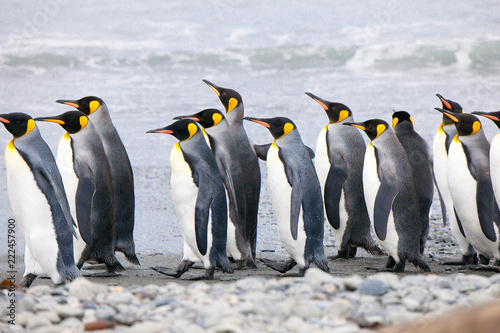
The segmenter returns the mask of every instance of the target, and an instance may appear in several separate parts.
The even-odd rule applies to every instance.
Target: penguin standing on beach
[[[440,197],[443,222],[446,223],[446,216],[448,215],[450,223],[450,231],[460,247],[462,257],[460,261],[455,261],[445,262],[444,264],[452,265],[477,264],[477,255],[475,250],[465,236],[461,222],[455,211],[448,184],[448,155],[450,145],[457,133],[454,123],[450,118],[443,114],[442,118],[442,122],[437,131],[433,141],[433,170],[437,189]],[[442,108],[447,111],[457,114],[462,114],[464,109],[456,102],[446,99],[442,95],[436,94],[442,104]]]
[[[60,140],[57,157],[57,164],[61,174],[72,215],[78,226],[79,236],[74,245],[75,262],[80,269],[88,259],[94,259],[106,265],[107,273],[94,275],[106,277],[116,275],[116,272],[124,271],[123,267],[116,258],[113,249],[113,238],[115,221],[113,189],[110,169],[101,140],[93,124],[84,113],[77,111],[69,111],[57,116],[35,118],[36,121],[44,121],[59,124],[67,131]]]
[[[238,262],[238,267],[241,269],[248,265],[249,267],[256,268],[251,252],[250,244],[246,243],[246,205],[245,190],[244,186],[245,178],[239,159],[233,157],[238,155],[238,148],[235,142],[227,121],[222,112],[216,109],[206,109],[192,115],[175,117],[174,119],[191,119],[199,123],[204,129],[209,139],[210,147],[214,154],[217,164],[225,185],[228,202],[228,216],[229,220],[227,233],[228,237],[226,248],[228,255]]]
[[[456,114],[442,109],[436,108],[454,122],[457,130],[457,134],[450,145],[448,159],[448,179],[449,187],[456,213],[461,223],[466,238],[478,253],[481,264],[488,265],[492,259],[496,267],[500,265],[500,235],[499,231],[500,225],[500,212],[495,200],[490,174],[490,161],[489,157],[490,145],[484,134],[481,123],[476,116],[469,114]]]
[[[135,208],[134,189],[133,172],[128,155],[118,133],[111,120],[107,106],[102,99],[94,96],[88,96],[78,100],[58,100],[55,102],[71,106],[86,114],[93,123],[101,139],[110,167],[113,184],[113,190],[115,206],[115,215],[114,250],[122,252],[131,263],[139,266],[139,261],[135,253],[135,246],[133,237],[134,225],[134,214]]]
[[[299,270],[299,276],[303,276],[311,263],[315,263],[319,268],[327,272],[329,271],[328,262],[325,256],[323,244],[324,230],[324,210],[320,184],[312,160],[310,149],[303,144],[299,133],[295,125],[290,119],[282,117],[268,118],[255,118],[245,117],[244,119],[257,123],[267,128],[275,139],[267,154],[268,182],[270,198],[276,218],[281,241],[291,258],[285,264],[266,259],[261,259],[267,266],[284,274],[298,264]]]
[[[205,269],[205,276],[195,279],[213,279],[215,268],[220,267],[224,272],[233,273],[232,268],[226,253],[227,225],[227,209],[226,194],[221,176],[213,153],[207,145],[202,131],[194,121],[189,119],[182,119],[166,127],[149,131],[146,133],[160,133],[171,134],[179,140],[172,150],[170,155],[171,171],[171,194],[181,226],[184,242],[184,256],[176,270],[162,267],[153,267],[152,269],[166,275],[178,278],[196,262],[202,262]]]
[[[419,206],[418,199],[413,180],[411,168],[405,150],[392,130],[385,121],[378,119],[374,119],[359,123],[343,123],[358,128],[364,131],[371,141],[366,150],[363,171],[363,184],[366,203],[376,238],[389,255],[386,271],[403,272],[407,260],[427,272],[431,271],[420,253],[420,238],[421,232]]]
[[[238,157],[245,176],[245,181],[244,185],[245,189],[246,205],[246,236],[252,252],[253,259],[256,259],[257,228],[259,199],[260,195],[261,179],[259,163],[255,149],[255,145],[251,142],[247,136],[242,122],[244,114],[244,107],[242,98],[240,94],[234,90],[220,87],[206,80],[202,80],[216,93],[224,107],[226,112],[226,117],[238,150]]]
[[[500,206],[500,168],[499,170],[500,162],[500,131],[493,139],[490,146],[490,150],[489,154],[490,160],[490,173],[492,185],[496,201],[498,206]],[[500,130],[500,111],[490,112],[475,111],[471,113],[473,114],[480,115],[493,121]]]
[[[29,115],[21,113],[0,114],[0,121],[14,137],[7,146],[5,154],[7,178],[7,186],[10,200],[16,221],[26,242],[24,259],[25,269],[20,286],[29,287],[38,275],[48,275],[55,284],[63,284],[66,279],[72,280],[80,275],[75,263],[73,253],[73,236],[75,232],[68,202],[64,190],[63,183],[54,158],[48,146],[42,138],[34,121]]]
[[[420,245],[420,252],[423,254],[429,230],[429,225],[430,211],[432,204],[434,192],[433,176],[432,171],[432,159],[429,146],[425,140],[414,130],[412,117],[407,111],[395,111],[392,116],[392,123],[395,134],[405,150],[411,167],[415,187],[419,203],[421,232]]]
[[[321,184],[327,218],[332,228],[334,237],[339,250],[336,258],[354,258],[358,245],[373,254],[381,255],[384,253],[377,247],[370,234],[370,222],[364,198],[362,187],[362,169],[366,145],[359,131],[352,127],[342,126],[343,122],[353,122],[352,111],[344,104],[326,101],[310,93],[305,93],[321,105],[329,118],[329,122],[320,133],[317,140],[315,159],[315,167]]]

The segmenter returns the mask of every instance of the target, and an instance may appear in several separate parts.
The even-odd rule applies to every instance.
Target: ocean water
[[[373,118],[391,119],[392,110],[408,110],[413,116],[416,129],[430,144],[442,116],[432,108],[440,106],[436,92],[460,103],[467,110],[500,110],[500,6],[493,0],[482,1],[480,5],[466,1],[442,1],[409,3],[398,0],[382,1],[311,1],[307,3],[281,0],[268,3],[221,0],[174,3],[156,0],[145,2],[127,0],[122,2],[49,0],[25,1],[4,0],[0,7],[0,113],[25,112],[33,116],[56,115],[70,109],[53,102],[58,99],[76,99],[89,95],[99,96],[107,103],[113,120],[129,153],[134,171],[136,190],[136,246],[139,253],[182,252],[182,241],[169,189],[169,153],[176,140],[168,135],[144,134],[147,130],[168,125],[176,115],[188,114],[210,107],[221,107],[217,97],[201,80],[206,78],[218,85],[235,89],[243,96],[246,115],[259,117],[286,116],[294,120],[306,144],[314,148],[318,132],[327,124],[327,117],[321,108],[303,92],[308,91],[328,100],[342,102],[351,108],[357,121]],[[266,191],[265,164],[261,164],[264,176],[260,210],[259,249],[272,249],[282,253]],[[5,163],[0,158],[0,244],[5,244],[8,218],[13,217],[6,188]],[[44,123],[39,125],[42,135],[56,155],[58,142],[64,131],[59,126]],[[271,142],[271,137],[266,129],[255,124],[246,124],[247,134],[257,143]],[[487,135],[490,140],[498,131],[492,122],[482,121]],[[0,146],[6,145],[12,136],[0,127]],[[17,254],[23,254],[23,241],[18,229]],[[3,246],[0,252],[3,256],[8,250]],[[433,214],[438,214],[438,207],[434,207]]]

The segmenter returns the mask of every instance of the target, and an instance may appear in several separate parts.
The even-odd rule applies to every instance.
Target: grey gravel
[[[4,324],[9,318],[4,315],[0,328],[3,333],[27,330],[35,332],[77,332],[84,329],[84,325],[103,320],[116,323],[114,327],[103,332],[175,332],[179,331],[202,332],[359,332],[391,324],[399,324],[439,314],[463,307],[489,302],[500,298],[500,273],[489,277],[459,274],[446,276],[428,275],[399,275],[388,273],[380,273],[364,278],[357,275],[340,278],[311,267],[303,278],[273,278],[249,277],[233,282],[220,282],[214,283],[196,282],[186,285],[169,282],[162,286],[153,285],[125,287],[99,285],[84,278],[79,278],[66,286],[55,288],[47,286],[17,291],[19,300],[23,302],[23,311],[16,313],[16,326]],[[63,297],[66,303],[60,304]]]

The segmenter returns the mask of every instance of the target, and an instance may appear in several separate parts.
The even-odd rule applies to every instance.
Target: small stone
[[[420,302],[417,299],[408,297],[404,297],[401,301],[402,305],[409,311],[416,312],[420,312],[422,311],[422,307]]]
[[[101,304],[96,310],[96,318],[100,320],[113,320],[116,313],[114,309],[111,307],[105,304]]]
[[[150,333],[163,332],[166,330],[166,326],[158,322],[148,321],[143,321],[145,322],[137,323],[132,326],[125,332],[130,333],[143,333],[147,332]]]
[[[344,286],[346,290],[353,291],[357,290],[359,285],[363,280],[359,275],[353,275],[344,279]]]
[[[58,314],[54,311],[50,310],[51,311],[43,311],[37,312],[37,316],[43,317],[47,319],[52,323],[58,323],[62,320],[61,319]]]
[[[358,285],[358,290],[360,294],[376,296],[381,296],[385,294],[386,294],[389,289],[388,285],[384,282],[376,279],[366,279]]]
[[[60,305],[59,305],[54,308],[54,310],[61,319],[69,318],[74,317],[80,319],[83,317],[84,311],[82,308],[78,307],[74,307],[65,305],[66,306]]]
[[[345,323],[336,326],[329,330],[328,331],[332,333],[356,333],[360,331],[360,327],[356,324],[352,323]]]
[[[76,329],[80,329],[80,331],[83,327],[83,323],[81,321],[74,317],[69,317],[60,322],[59,325],[61,327],[66,327]]]
[[[43,327],[48,326],[52,324],[50,320],[42,316],[36,315],[34,315],[29,318],[26,325],[26,328],[30,330],[33,329],[35,329],[39,327]]]
[[[333,283],[335,279],[332,275],[317,268],[313,267],[307,269],[305,273],[304,278],[307,282],[315,284],[329,283]]]
[[[107,329],[112,328],[115,326],[113,322],[111,321],[103,320],[99,320],[101,321],[96,321],[84,324],[84,331],[94,331]]]
[[[68,287],[69,293],[70,295],[75,297],[81,300],[92,300],[96,295],[105,293],[108,291],[108,287],[98,284],[90,282],[89,280],[83,277],[79,277],[70,283]]]
[[[45,294],[50,294],[53,292],[53,288],[47,285],[37,285],[39,286],[34,286],[29,288],[26,292],[26,294],[34,295],[37,296],[41,296]]]

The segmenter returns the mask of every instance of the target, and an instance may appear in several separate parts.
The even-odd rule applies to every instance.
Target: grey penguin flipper
[[[66,194],[64,192],[60,191],[58,186],[52,186],[56,183],[52,177],[46,172],[45,172],[44,168],[37,168],[35,176],[39,185],[46,188],[50,187],[53,188],[56,194],[57,198],[66,198]],[[76,225],[71,215],[70,210],[66,211],[66,207],[61,201],[61,209],[63,210],[63,214],[65,215],[68,222],[69,227],[72,233],[77,239],[79,238],[74,227]],[[62,194],[62,197],[58,196]],[[60,200],[62,199],[57,199]]]
[[[324,188],[325,207],[327,218],[330,224],[334,229],[338,230],[340,227],[340,212],[339,203],[341,198],[342,188],[347,175],[346,170],[342,168],[336,166],[332,164],[330,168],[329,172],[327,176]]]
[[[286,169],[285,171],[288,182],[292,188],[291,196],[290,217],[290,228],[293,239],[297,241],[298,233],[298,224],[300,212],[301,211],[303,195],[302,190],[302,186],[300,186],[300,176],[294,172],[289,163],[283,163]],[[282,161],[284,160],[281,155],[281,149],[279,152],[280,158]]]
[[[432,171],[432,175],[435,186],[435,187],[437,190],[438,195],[440,203],[441,212],[442,214],[443,226],[446,226],[447,222],[447,216],[445,203],[436,181],[435,174],[433,169],[431,169]]]
[[[481,229],[485,236],[491,241],[495,242],[497,238],[494,227],[494,223],[492,220],[493,216],[492,215],[493,209],[492,205],[495,200],[493,195],[493,191],[489,177],[483,177],[480,175],[478,175],[477,182],[477,189],[476,200],[478,209],[478,213]]]
[[[213,191],[209,180],[207,175],[202,172],[198,172],[198,192],[195,209],[195,228],[196,240],[198,249],[203,256],[207,253],[207,233],[208,227],[210,206],[211,206],[213,199]]]
[[[386,180],[381,182],[380,186],[377,193],[374,206],[374,228],[377,235],[381,240],[385,240],[387,232],[387,227],[389,215],[391,211],[393,202],[395,198],[397,193],[397,189],[395,184]]]
[[[253,145],[253,148],[258,158],[264,161],[268,160],[267,159],[267,154],[269,149],[271,145],[271,143],[267,144],[259,145]]]
[[[79,180],[75,198],[76,209],[76,213],[78,224],[79,231],[82,238],[86,244],[91,244],[91,213],[92,201],[94,197],[95,191],[95,185],[93,179],[89,177],[83,177],[79,179]]]
[[[305,146],[308,152],[311,159],[314,159],[315,157],[315,153],[313,149],[307,146]]]

